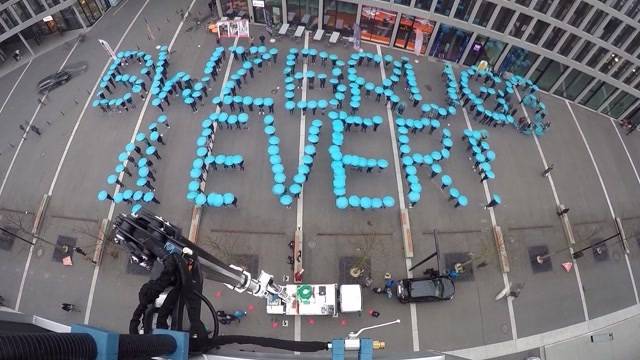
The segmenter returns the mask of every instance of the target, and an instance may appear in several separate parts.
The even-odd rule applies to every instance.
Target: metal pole
[[[617,233],[607,238],[597,242],[589,246],[579,250],[573,252],[572,256],[575,260],[576,259],[580,257],[583,256],[583,251],[599,246],[599,245],[604,243],[607,241],[619,236],[620,232]]]

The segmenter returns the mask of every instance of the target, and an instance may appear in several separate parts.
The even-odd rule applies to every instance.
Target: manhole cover
[[[68,256],[73,257],[73,249],[77,243],[77,239],[75,238],[64,236],[58,236],[56,243],[56,247],[53,253],[52,257],[52,261],[57,262],[62,262],[62,259]]]
[[[456,264],[462,264],[457,267],[463,266],[462,267],[464,271],[460,272],[455,281],[472,281],[475,279],[474,274],[473,264],[470,257],[467,253],[456,252],[454,253],[448,253],[444,255],[445,265],[445,271],[453,270],[456,268]]]
[[[366,258],[351,256],[341,257],[339,261],[339,278],[341,284],[358,284],[367,277],[370,277],[370,270],[371,266],[370,259]],[[351,269],[356,266],[362,270],[358,278],[354,278],[351,274]]]
[[[531,266],[534,273],[548,272],[552,270],[552,262],[550,257],[545,257],[549,254],[549,250],[547,246],[541,245],[543,246],[532,246],[528,248],[528,253]],[[538,263],[538,256],[541,256],[542,263]]]

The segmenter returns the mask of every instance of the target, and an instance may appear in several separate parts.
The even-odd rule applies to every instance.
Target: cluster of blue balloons
[[[224,112],[213,112],[201,122],[201,130],[200,135],[196,140],[196,148],[195,155],[190,172],[190,180],[186,197],[188,201],[193,202],[196,207],[210,206],[213,207],[220,207],[237,206],[237,197],[232,193],[218,193],[214,192],[206,194],[204,190],[206,182],[209,166],[211,166],[215,169],[222,168],[239,168],[244,169],[244,159],[242,155],[234,154],[213,154],[213,143],[215,132],[219,123],[227,123],[232,116],[238,118],[240,115],[230,115]]]
[[[288,207],[292,205],[294,198],[298,198],[302,191],[302,187],[307,181],[314,163],[316,154],[316,145],[319,140],[319,136],[322,125],[322,121],[318,119],[314,119],[311,123],[307,132],[307,143],[304,148],[304,152],[301,163],[298,167],[296,173],[293,177],[293,183],[286,188],[287,178],[285,174],[285,170],[280,153],[280,139],[276,134],[276,127],[274,118],[270,113],[264,117],[264,132],[267,137],[268,142],[267,149],[267,154],[271,168],[274,184],[272,188],[272,194],[278,198],[281,205]]]
[[[164,143],[158,128],[160,124],[169,129],[166,115],[160,115],[156,120],[149,125],[149,134],[142,132],[138,132],[135,136],[134,141],[129,143],[124,147],[124,151],[119,154],[117,163],[114,169],[114,173],[107,176],[107,184],[113,186],[117,186],[112,196],[107,190],[100,190],[97,195],[98,201],[103,201],[110,200],[117,204],[124,203],[131,205],[131,213],[136,214],[141,210],[144,204],[155,203],[159,204],[159,200],[156,197],[154,183],[156,179],[154,175],[154,159],[161,160],[156,147]],[[128,186],[122,181],[126,178],[133,179],[136,174],[135,186]],[[133,171],[128,168],[130,164],[134,167]]]
[[[336,206],[338,209],[355,208],[359,208],[363,210],[385,208],[394,206],[395,202],[394,198],[388,195],[383,197],[371,197],[354,195],[348,196],[346,193],[346,175],[345,166],[349,166],[354,167],[361,171],[366,168],[368,173],[376,166],[381,170],[388,167],[388,162],[383,159],[369,159],[355,155],[349,154],[343,154],[341,148],[344,141],[344,136],[345,124],[349,116],[346,112],[342,111],[338,113],[333,111],[329,113],[330,118],[335,118],[332,122],[332,144],[328,149],[331,160],[331,165],[333,176],[332,182],[333,192],[336,197]]]
[[[150,76],[151,69],[155,69],[158,65],[154,64],[152,56],[142,51],[130,51],[122,51],[118,53],[99,84],[99,91],[95,94],[99,97],[92,102],[92,108],[100,107],[102,111],[106,112],[113,111],[129,111],[129,107],[135,107],[133,94],[139,94],[146,90],[146,86],[143,80],[135,75],[123,74],[119,68],[128,65],[129,61],[136,61],[145,66],[140,70],[141,75],[145,75]],[[111,99],[107,99],[107,93],[111,94],[119,82],[129,89],[122,96]],[[141,97],[145,96],[141,94]]]
[[[474,167],[478,172],[481,177],[481,181],[495,180],[495,175],[490,164],[497,158],[495,152],[491,150],[490,145],[487,140],[488,136],[488,131],[484,130],[476,131],[478,130],[465,129],[463,137],[467,144],[467,150],[470,152]]]

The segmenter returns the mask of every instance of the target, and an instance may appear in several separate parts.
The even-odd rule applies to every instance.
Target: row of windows
[[[47,8],[53,7],[60,4],[62,0],[21,0],[0,11],[0,18],[6,27],[6,30],[0,22],[0,34],[5,32],[32,18],[31,12],[29,11],[29,7],[36,16],[41,13],[47,10]],[[9,0],[0,1],[0,3],[4,3]]]

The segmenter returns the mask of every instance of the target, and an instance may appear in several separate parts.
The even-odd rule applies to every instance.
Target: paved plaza
[[[421,350],[453,351],[478,358],[531,349],[638,312],[637,282],[640,271],[640,220],[640,139],[637,134],[626,136],[614,120],[554,96],[538,93],[539,100],[546,106],[551,127],[540,137],[520,134],[513,126],[491,127],[478,123],[468,108],[461,106],[440,125],[450,130],[454,144],[443,167],[468,199],[468,206],[454,207],[437,177],[431,178],[427,167],[417,167],[422,189],[420,201],[409,209],[407,182],[395,146],[398,127],[390,128],[400,116],[372,97],[363,97],[359,117],[383,116],[384,121],[377,130],[344,132],[343,152],[388,161],[388,169],[369,173],[347,169],[347,193],[396,199],[393,207],[375,210],[338,209],[332,188],[333,176],[331,166],[332,124],[327,111],[301,113],[285,111],[284,67],[289,49],[307,47],[335,54],[346,62],[354,52],[352,45],[313,40],[313,33],[306,33],[301,39],[281,38],[265,46],[279,49],[278,63],[266,63],[244,82],[238,94],[275,99],[275,124],[288,185],[295,173],[312,119],[323,121],[313,165],[300,200],[287,209],[272,192],[273,183],[262,114],[249,112],[248,129],[217,128],[214,152],[243,155],[245,170],[221,169],[208,173],[206,192],[235,193],[238,207],[202,207],[196,243],[225,261],[274,274],[277,281],[293,277],[289,245],[298,230],[303,234],[304,282],[331,283],[350,280],[342,263],[365,258],[375,286],[382,286],[386,271],[396,279],[422,275],[425,268],[435,266],[433,260],[409,273],[407,269],[434,252],[438,240],[441,270],[451,270],[456,262],[467,265],[456,283],[456,297],[449,302],[406,305],[364,289],[364,314],[329,317],[290,318],[286,327],[281,316],[267,316],[263,299],[235,293],[222,285],[206,280],[204,294],[221,310],[245,309],[250,313],[244,321],[221,328],[223,334],[242,334],[304,340],[329,340],[365,326],[401,319],[401,324],[367,331],[368,336],[386,341],[388,352],[406,353]],[[104,39],[118,51],[143,51],[155,58],[158,45],[169,45],[169,77],[181,71],[198,79],[216,46],[250,48],[250,39],[224,39],[217,45],[214,35],[204,29],[211,18],[206,1],[125,1],[122,11],[106,13],[81,42],[72,40],[0,77],[0,224],[28,238],[39,215],[38,236],[49,241],[71,241],[88,252],[94,252],[103,220],[131,209],[126,203],[99,202],[96,195],[102,189],[114,192],[106,180],[118,162],[117,157],[138,131],[146,131],[162,112],[145,99],[135,98],[135,107],[123,112],[104,112],[92,105],[98,83],[111,61],[96,39]],[[52,247],[39,240],[35,246],[5,236],[0,243],[0,292],[10,307],[64,323],[84,322],[125,333],[140,288],[149,275],[128,262],[127,252],[108,242],[98,266],[76,255],[72,266],[63,266]],[[202,120],[217,110],[210,100],[220,93],[224,78],[243,66],[227,52],[217,80],[209,83],[209,93],[196,113],[177,96],[164,110],[171,127],[160,127],[166,145],[157,145],[161,160],[154,159],[156,197],[161,202],[144,205],[190,234],[195,204],[185,198]],[[370,43],[362,43],[363,52],[410,59],[424,103],[446,104],[447,86],[441,75],[445,64]],[[489,130],[487,141],[497,157],[491,165],[496,179],[481,183],[461,135],[469,128]],[[83,62],[89,64],[87,71],[49,94],[42,105],[35,89],[39,80],[62,67]],[[574,261],[570,253],[618,233],[615,219],[619,217],[629,248],[627,253],[619,237],[607,242],[599,255],[590,250]],[[410,137],[413,150],[426,154],[440,147],[440,130],[430,136],[426,130]],[[377,85],[390,75],[392,66],[359,65],[358,75]],[[296,99],[332,98],[331,84],[322,90],[316,80],[314,89],[296,89]],[[396,90],[407,105],[403,118],[421,118],[420,106],[414,107],[400,83]],[[510,271],[504,273],[494,234],[500,227]],[[498,300],[494,298],[508,284],[522,287],[519,297]],[[510,105],[533,120],[534,111],[513,98]],[[58,308],[63,301],[80,305],[82,312],[65,313]],[[501,196],[501,204],[489,210],[484,208],[493,192]],[[36,124],[42,135],[20,131],[20,125]],[[306,65],[309,71],[331,72],[318,62]],[[560,203],[570,209],[565,219],[557,214]],[[264,27],[251,26],[256,43]],[[535,261],[536,255],[551,254],[541,266]],[[406,239],[412,239],[412,257],[407,257]],[[136,73],[141,66],[134,62],[124,69]],[[550,163],[554,165],[549,177],[540,175]],[[377,319],[367,314],[370,309],[382,313]],[[453,67],[457,80],[464,69]],[[573,265],[568,273],[561,265],[568,262]],[[123,95],[121,84],[112,96]],[[44,213],[41,205],[46,195],[48,202]],[[178,13],[191,9],[184,20]],[[296,72],[304,68],[299,59]]]

